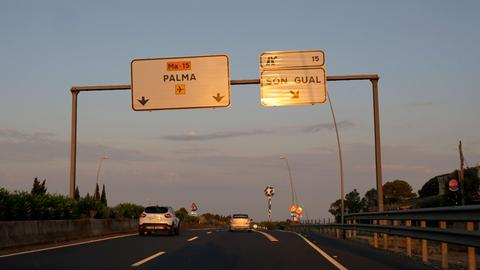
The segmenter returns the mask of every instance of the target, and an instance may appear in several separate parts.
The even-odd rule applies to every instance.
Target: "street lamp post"
[[[104,155],[102,156],[101,156],[99,160],[99,164],[97,172],[96,181],[96,185],[98,185],[99,176],[101,168],[103,161],[104,160],[109,159],[109,157],[105,155]]]
[[[332,103],[328,91],[327,94],[329,105],[331,112],[336,133],[338,152],[339,163],[340,175],[340,188],[341,210],[341,223],[343,226],[344,222],[344,217],[345,209],[344,196],[345,198],[344,191],[344,182],[343,163],[342,154],[340,140],[336,119],[334,112]]]
[[[279,158],[285,160],[289,175],[289,179],[291,187],[291,193],[292,201],[292,205],[296,205],[296,201],[294,188],[293,183],[291,172],[290,165],[289,167],[288,159],[284,156],[282,156]]]

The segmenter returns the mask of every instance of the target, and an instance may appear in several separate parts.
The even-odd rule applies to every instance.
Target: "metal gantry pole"
[[[121,90],[129,90],[131,85],[110,85],[108,86],[90,86],[72,87],[70,91],[71,91],[72,95],[72,104],[71,127],[71,134],[70,157],[70,177],[69,197],[73,199],[75,197],[76,179],[76,159],[77,137],[77,102],[78,94],[82,91],[98,91]]]
[[[71,130],[71,134],[70,157],[70,181],[69,194],[70,198],[74,199],[75,195],[76,181],[76,148],[77,142],[76,144],[77,138],[77,97],[80,91],[71,90],[72,96],[72,109]]]
[[[376,178],[377,191],[378,201],[378,212],[384,212],[383,193],[382,168],[381,157],[380,127],[379,112],[378,87],[378,78],[374,79],[371,79],[373,95],[373,102],[374,124],[375,150]]]
[[[379,76],[376,74],[371,74],[369,75],[353,75],[331,76],[327,76],[327,81],[339,81],[362,80],[368,80],[372,81],[373,95],[374,123],[375,147],[376,180],[378,200],[378,210],[383,212],[383,196],[382,175],[381,156],[380,135],[380,131],[378,97],[378,84]],[[76,155],[77,133],[77,97],[80,91],[97,91],[120,90],[130,90],[131,86],[129,85],[108,85],[106,86],[87,86],[73,87],[71,88],[72,98],[72,111],[70,159],[70,197],[74,198],[76,183]],[[245,80],[231,80],[230,85],[241,85],[260,84],[260,79],[247,79]]]

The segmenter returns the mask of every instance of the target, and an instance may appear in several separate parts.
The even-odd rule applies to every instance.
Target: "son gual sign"
[[[265,52],[260,55],[260,65],[261,103],[265,106],[277,106],[325,103],[327,99],[326,88],[325,53],[319,49],[314,51],[285,51]]]
[[[208,108],[217,107],[226,107],[230,105],[230,89],[229,66],[228,56],[224,55],[213,55],[209,56],[198,56],[174,58],[136,59],[131,62],[131,75],[132,109],[138,111],[142,111],[170,109]]]

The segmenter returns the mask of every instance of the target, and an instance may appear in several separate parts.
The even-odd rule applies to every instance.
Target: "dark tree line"
[[[46,180],[40,181],[37,176],[33,182],[32,188],[30,192],[24,192],[18,191],[10,192],[3,188],[0,188],[0,220],[51,220],[66,219],[89,218],[137,218],[143,210],[143,206],[128,203],[120,204],[114,207],[108,207],[106,198],[105,187],[104,185],[101,194],[96,199],[88,194],[82,198],[77,187],[75,191],[75,198],[73,199],[60,195],[47,193]]]
[[[366,192],[361,199],[359,192],[355,189],[345,195],[344,202],[344,206],[345,214],[351,213],[376,211],[378,202],[377,190],[372,188]],[[400,180],[395,180],[390,182],[386,182],[383,186],[384,200],[384,205],[394,205],[417,197],[415,193],[412,192],[412,187],[406,181]],[[340,221],[341,213],[341,200],[339,199],[330,205],[329,211],[335,218],[338,223]]]
[[[386,210],[390,210],[397,209],[401,206],[417,208],[462,205],[462,197],[461,186],[456,192],[449,189],[448,184],[448,180],[452,179],[459,179],[459,171],[456,170],[448,174],[442,175],[447,181],[441,182],[443,185],[444,194],[439,194],[440,189],[438,180],[439,176],[434,177],[427,181],[418,192],[418,196],[413,191],[409,183],[403,180],[396,180],[387,182],[383,185],[384,205]],[[372,188],[366,192],[362,198],[356,189],[346,194],[344,199],[345,213],[368,212],[377,211],[378,198],[376,189]],[[464,200],[465,204],[479,204],[480,200],[479,183],[480,185],[479,167],[472,167],[464,169],[464,180],[463,184],[464,192]],[[341,215],[341,200],[338,199],[330,205],[329,211],[339,222]]]

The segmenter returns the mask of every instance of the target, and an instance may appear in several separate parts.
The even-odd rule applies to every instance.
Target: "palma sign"
[[[136,111],[143,111],[171,109],[209,108],[216,107],[226,107],[230,105],[230,89],[229,66],[228,56],[224,55],[212,55],[208,56],[198,56],[174,58],[136,59],[131,62],[131,78],[132,108]]]
[[[265,106],[277,106],[325,103],[327,99],[326,89],[325,53],[319,49],[314,51],[281,51],[265,52],[260,55],[260,65],[261,103]]]

